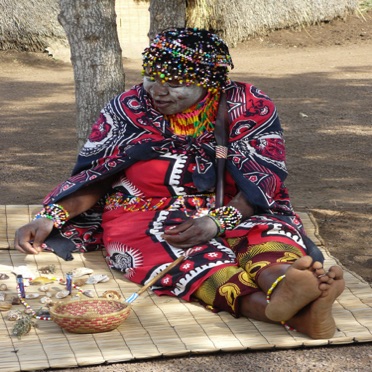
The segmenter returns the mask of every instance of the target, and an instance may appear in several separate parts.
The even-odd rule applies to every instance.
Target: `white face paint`
[[[145,75],[143,81],[144,88],[151,97],[156,108],[160,112],[165,115],[170,115],[183,112],[184,111],[204,98],[207,93],[207,89],[193,84],[186,85],[184,84],[180,84],[176,81],[162,83],[160,78],[155,78],[155,80]]]

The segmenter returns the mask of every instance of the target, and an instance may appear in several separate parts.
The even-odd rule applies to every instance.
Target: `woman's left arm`
[[[251,204],[248,202],[242,192],[238,192],[238,193],[227,205],[235,208],[240,212],[242,216],[242,220],[244,220],[248,218],[253,215],[255,211]]]

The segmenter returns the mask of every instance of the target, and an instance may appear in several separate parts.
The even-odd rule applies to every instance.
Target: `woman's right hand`
[[[51,219],[43,217],[32,221],[16,230],[15,236],[14,247],[19,251],[26,254],[37,254],[43,250],[42,245],[53,229],[53,222]],[[113,176],[101,182],[97,182],[79,190],[58,201],[58,203],[66,212],[67,210],[70,219],[80,214],[95,205],[100,198],[110,189],[115,176]]]
[[[41,218],[34,220],[16,230],[15,234],[14,247],[19,251],[26,254],[37,254],[42,251],[42,245],[51,232],[53,228],[53,221],[47,218]]]
[[[186,221],[175,227],[165,231],[162,236],[165,241],[175,247],[186,249],[190,248],[197,245],[204,244],[216,236],[217,232],[217,226],[211,218],[207,216],[196,218],[190,218]]]

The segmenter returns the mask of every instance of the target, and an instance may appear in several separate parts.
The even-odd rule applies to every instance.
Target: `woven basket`
[[[124,303],[114,300],[102,298],[97,298],[93,299],[86,299],[61,302],[56,303],[50,310],[51,319],[62,328],[73,333],[94,333],[107,332],[115,329],[130,315],[130,306]]]

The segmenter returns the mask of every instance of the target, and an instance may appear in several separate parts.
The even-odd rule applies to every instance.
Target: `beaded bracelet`
[[[34,220],[36,220],[42,218],[46,218],[52,220],[53,222],[54,227],[58,229],[61,229],[63,225],[67,222],[69,215],[69,213],[61,206],[57,204],[48,204],[37,214],[35,215]]]
[[[238,225],[239,225],[242,220],[242,215],[237,208],[230,206],[221,206],[223,207],[216,208],[209,211],[208,216],[212,218],[215,222],[220,231],[219,231],[218,235],[222,235],[226,230],[230,230],[234,229]]]
[[[217,218],[210,215],[208,215],[209,219],[210,217],[216,225],[218,230],[216,236],[220,236],[224,234],[226,229],[226,226],[224,222]]]

